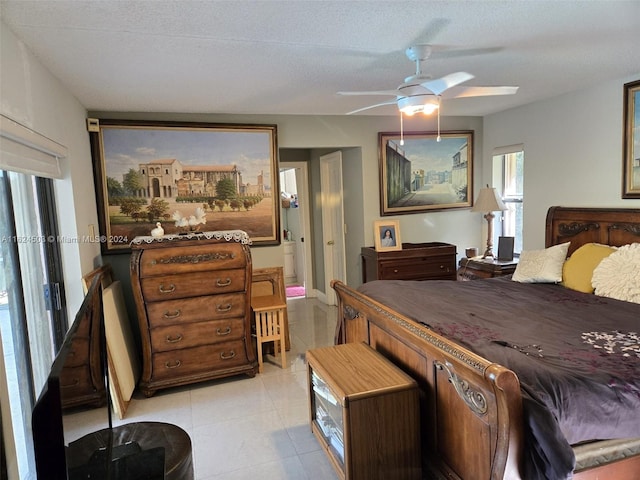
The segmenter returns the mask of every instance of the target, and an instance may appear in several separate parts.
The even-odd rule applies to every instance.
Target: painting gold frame
[[[624,124],[623,147],[623,189],[622,198],[629,199],[636,199],[640,198],[640,80],[624,84],[624,109],[623,118]]]
[[[255,246],[280,244],[279,179],[277,160],[277,127],[273,125],[189,123],[88,119],[93,160],[100,233],[96,238],[101,244],[103,254],[130,253],[130,242],[137,236],[148,236],[159,221],[166,235],[206,231],[241,230],[246,232]],[[206,222],[191,226],[180,226],[175,218],[196,216],[200,219],[203,210]]]
[[[473,131],[448,131],[439,133],[431,132],[379,133],[380,201],[380,216],[417,213],[454,208],[467,208],[472,206],[473,192]]]
[[[376,251],[389,251],[402,250],[402,245],[399,222],[396,220],[379,220],[374,222],[374,245]]]

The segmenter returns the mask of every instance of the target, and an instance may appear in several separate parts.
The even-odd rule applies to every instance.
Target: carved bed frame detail
[[[453,366],[449,361],[443,364],[436,361],[435,364],[436,368],[443,369],[447,372],[450,382],[451,382],[460,398],[466,403],[473,412],[479,415],[485,415],[488,409],[486,397],[482,393],[471,388],[467,381],[459,378],[453,371]]]
[[[391,311],[380,307],[380,306],[370,301],[370,298],[355,291],[354,295],[364,304],[371,308],[377,313],[387,318],[402,328],[412,332],[419,337],[429,342],[438,348],[444,351],[464,362],[469,366],[477,370],[480,374],[484,373],[486,366],[482,364],[468,354],[466,349],[455,348],[449,343],[445,343],[439,336],[432,334],[430,330],[425,330],[413,321],[405,319]],[[365,316],[349,305],[345,305],[345,311],[350,312],[343,317],[350,320]],[[340,328],[340,324],[338,324],[337,338],[341,336]],[[337,284],[333,288],[338,289],[343,288]]]

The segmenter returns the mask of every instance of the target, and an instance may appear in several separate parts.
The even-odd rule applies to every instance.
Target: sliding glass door
[[[64,292],[61,281],[62,275],[58,245],[52,180],[25,174],[0,170],[0,337],[8,390],[12,432],[20,479],[35,479],[30,419],[31,410],[45,382],[55,354],[67,327],[64,305]]]

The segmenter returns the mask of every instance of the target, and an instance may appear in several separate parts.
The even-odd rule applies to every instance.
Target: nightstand
[[[458,280],[472,280],[490,278],[512,274],[515,270],[518,263],[518,259],[508,260],[496,260],[491,258],[483,259],[480,257],[475,257],[471,258],[463,258],[459,261]]]

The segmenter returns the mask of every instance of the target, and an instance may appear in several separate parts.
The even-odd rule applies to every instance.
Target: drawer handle
[[[235,357],[235,351],[232,350],[229,354],[230,355],[225,355],[224,351],[220,353],[220,358],[224,360],[231,359]]]
[[[181,311],[182,310],[178,309],[173,312],[166,311],[163,315],[165,319],[173,319],[178,317],[181,315]]]
[[[228,277],[224,282],[220,282],[222,281],[219,279],[217,279],[216,284],[218,287],[222,287],[229,286],[232,282],[231,278]]]
[[[398,269],[394,269],[394,273],[398,273]]]
[[[176,335],[178,336],[172,337],[169,335],[166,336],[166,342],[169,343],[176,343],[182,340],[183,339],[183,335],[181,334]]]
[[[72,382],[73,383],[62,385],[60,386],[63,388],[71,388],[79,385],[80,383],[79,379],[75,378],[74,378]]]
[[[225,336],[230,334],[231,332],[231,328],[230,326],[226,326],[228,327],[223,331],[219,328],[217,328],[216,333],[219,336]]]
[[[179,360],[177,360],[172,363],[168,361],[166,363],[165,361],[165,366],[168,370],[169,369],[177,368],[181,366],[181,361]]]
[[[167,290],[166,288],[165,290],[164,284],[160,284],[159,287],[159,291],[162,293],[171,293],[175,291],[175,286],[172,282]]]
[[[227,312],[231,310],[232,306],[232,304],[230,303],[224,306],[217,305],[216,308],[217,312]]]

